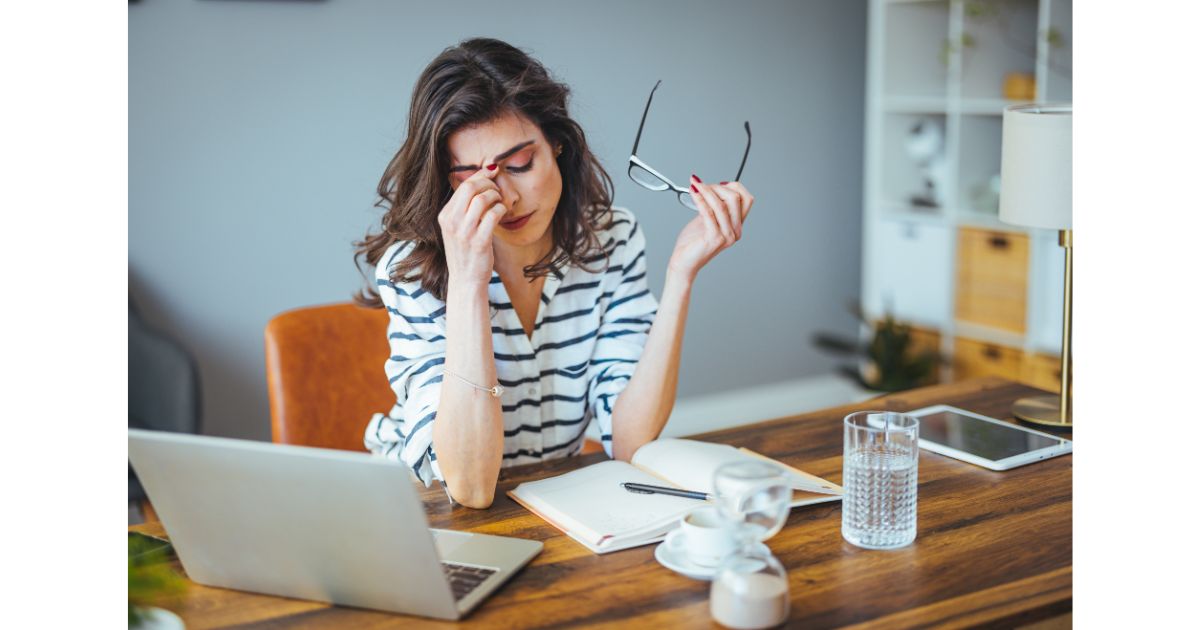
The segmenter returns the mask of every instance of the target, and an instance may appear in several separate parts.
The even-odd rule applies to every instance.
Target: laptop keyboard
[[[496,573],[496,569],[469,566],[442,561],[442,565],[445,575],[451,586],[454,597],[456,601],[460,600],[472,591],[491,575]]]

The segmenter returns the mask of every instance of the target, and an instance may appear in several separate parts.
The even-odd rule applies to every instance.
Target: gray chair
[[[131,297],[129,303],[129,338],[128,375],[129,427],[143,429],[190,433],[200,432],[201,408],[201,395],[198,366],[193,357],[180,343],[148,325],[143,318]],[[146,499],[146,495],[131,466],[129,472],[129,501],[140,503]]]

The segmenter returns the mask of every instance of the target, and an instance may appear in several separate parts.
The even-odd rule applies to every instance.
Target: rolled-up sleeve
[[[442,329],[435,318],[436,312],[428,312],[413,295],[418,289],[410,285],[397,285],[384,278],[377,278],[377,287],[382,300],[389,313],[388,335],[390,354],[385,366],[386,375],[397,398],[396,404],[388,414],[374,414],[364,434],[364,445],[371,452],[403,463],[428,487],[434,479],[443,480],[432,446],[433,424],[436,418],[444,370],[445,340]]]
[[[616,242],[604,284],[611,287],[603,295],[604,305],[597,340],[589,366],[588,411],[597,424],[605,452],[612,458],[612,412],[617,398],[629,382],[640,358],[657,311],[657,302],[646,283],[645,239],[639,225],[628,212],[617,214],[617,221],[627,221],[629,232]]]

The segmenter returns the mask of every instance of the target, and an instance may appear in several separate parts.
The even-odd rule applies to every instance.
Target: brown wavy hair
[[[448,179],[450,164],[448,138],[460,129],[492,121],[512,111],[537,125],[551,146],[563,147],[557,161],[562,178],[562,193],[550,227],[554,244],[546,256],[523,270],[527,278],[556,273],[568,263],[586,268],[587,263],[602,261],[607,266],[607,255],[599,241],[598,231],[612,226],[613,182],[589,148],[582,127],[568,115],[569,86],[554,80],[544,66],[525,52],[497,39],[475,38],[446,49],[426,67],[417,82],[411,100],[405,141],[386,168],[378,186],[379,199],[374,205],[385,210],[379,231],[355,243],[355,261],[369,282],[355,298],[361,304],[377,308],[382,306],[375,284],[362,267],[362,261],[374,269],[387,249],[397,241],[411,241],[416,245],[410,254],[387,271],[392,282],[418,280],[424,290],[445,301],[448,277],[444,243],[436,217],[453,192]]]

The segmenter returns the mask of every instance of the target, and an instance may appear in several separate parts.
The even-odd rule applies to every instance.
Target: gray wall
[[[650,286],[658,295],[674,238],[692,214],[667,194],[645,192],[627,179],[624,168],[644,101],[656,78],[663,78],[642,143],[644,158],[682,183],[693,171],[709,182],[731,177],[743,144],[742,119],[750,120],[756,135],[743,180],[758,198],[741,243],[709,263],[695,289],[683,356],[680,396],[712,393],[828,372],[835,363],[813,351],[808,338],[814,330],[855,331],[843,304],[859,295],[860,218],[866,3],[842,0],[751,2],[461,2],[145,0],[129,6],[129,258],[131,291],[152,321],[175,335],[197,355],[203,375],[206,433],[269,439],[262,331],[270,316],[293,307],[346,300],[359,285],[350,243],[378,221],[373,192],[386,162],[400,145],[412,85],[423,67],[443,48],[469,36],[495,36],[530,51],[573,88],[573,113],[617,185],[616,203],[633,209],[647,231]]]

